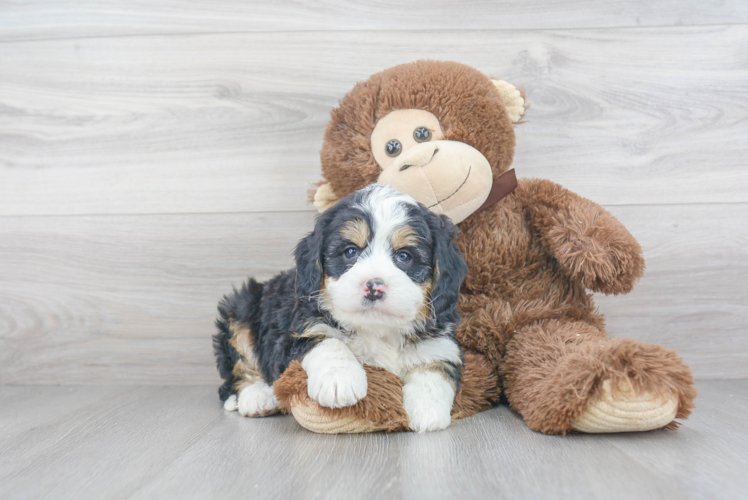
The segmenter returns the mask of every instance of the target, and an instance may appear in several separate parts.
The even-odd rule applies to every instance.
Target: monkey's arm
[[[518,192],[523,196],[525,214],[532,229],[540,234],[543,243],[550,253],[572,277],[581,279],[589,290],[610,294],[630,293],[636,281],[643,275],[645,265],[640,245],[624,226],[609,212],[590,200],[583,198],[552,182],[540,179],[522,180]]]

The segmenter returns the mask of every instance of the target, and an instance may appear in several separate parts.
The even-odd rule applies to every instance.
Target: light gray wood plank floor
[[[547,436],[529,430],[515,413],[502,406],[456,423],[445,431],[431,434],[316,435],[301,429],[289,415],[250,420],[222,410],[212,386],[140,386],[0,387],[0,498],[375,498],[390,499],[407,498],[745,498],[748,487],[748,381],[700,381],[696,412],[679,430],[635,434]]]

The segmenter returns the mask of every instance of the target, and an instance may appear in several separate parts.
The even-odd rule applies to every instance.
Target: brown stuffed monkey
[[[357,84],[334,111],[326,130],[321,155],[324,180],[313,197],[320,210],[369,183],[388,183],[436,211],[449,215],[461,230],[457,240],[469,266],[459,305],[462,321],[456,335],[465,352],[462,384],[452,410],[455,419],[492,407],[503,391],[509,403],[531,428],[545,433],[641,431],[676,426],[674,419],[688,417],[696,394],[690,371],[674,351],[629,339],[609,339],[605,332],[603,315],[596,310],[591,291],[612,294],[628,293],[645,270],[641,247],[621,223],[602,207],[544,179],[520,179],[517,184],[510,169],[515,147],[514,125],[524,113],[524,100],[519,91],[506,82],[493,80],[471,67],[452,62],[420,61],[391,68]],[[408,430],[408,418],[402,404],[402,383],[397,375],[368,366],[368,395],[351,408],[333,409],[321,407],[307,396],[305,372],[294,362],[274,386],[282,407],[310,430],[327,433]]]

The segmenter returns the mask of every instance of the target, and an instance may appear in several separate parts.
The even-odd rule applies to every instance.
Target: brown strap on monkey
[[[494,180],[493,183],[492,188],[486,200],[477,211],[485,209],[493,205],[514,191],[518,185],[514,169],[509,170]]]

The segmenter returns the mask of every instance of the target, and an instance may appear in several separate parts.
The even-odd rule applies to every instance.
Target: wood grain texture
[[[264,31],[281,31],[440,30],[485,30],[494,29],[515,30],[635,26],[698,25],[748,22],[748,5],[740,0],[707,1],[701,0],[627,0],[546,0],[529,3],[521,0],[505,0],[501,2],[433,0],[426,4],[397,2],[390,0],[367,2],[340,0],[321,2],[276,1],[272,2],[247,2],[231,0],[218,4],[202,1],[184,2],[139,0],[126,2],[119,0],[94,1],[88,0],[67,1],[63,5],[49,0],[24,0],[0,2],[0,41],[104,36]]]
[[[679,205],[651,207],[610,207],[612,211],[642,244],[647,266],[644,276],[632,293],[622,296],[596,296],[596,303],[606,315],[608,334],[612,337],[631,337],[642,341],[662,344],[679,352],[689,364],[697,377],[720,378],[748,378],[748,246],[748,204],[722,204],[718,205]]]
[[[136,382],[170,384],[203,383],[216,381],[210,339],[219,298],[252,274],[263,280],[292,265],[291,252],[297,241],[312,228],[313,212],[280,214],[236,214],[108,217],[0,218],[0,284],[0,383],[53,383],[57,382],[118,383]]]
[[[0,348],[0,383],[22,384],[83,383],[217,384],[210,343],[217,300],[251,274],[263,280],[292,265],[290,253],[297,241],[312,228],[312,212],[287,213],[48,217],[0,217]],[[598,298],[611,336],[625,336],[663,344],[681,353],[698,378],[748,378],[748,288],[748,204],[715,204],[703,205],[609,207],[642,243],[648,270],[638,287],[628,296]]]
[[[577,499],[672,498],[743,498],[748,485],[745,471],[748,464],[748,381],[701,381],[696,410],[679,430],[631,434],[547,436],[529,430],[515,413],[502,406],[456,422],[447,430],[428,434],[316,435],[301,429],[289,415],[250,420],[222,410],[212,389],[198,386],[168,387],[0,387],[0,415],[13,429],[0,437],[0,495],[4,498],[285,498],[289,499],[340,498],[385,499],[420,498],[573,498]],[[39,411],[43,399],[56,402]],[[19,392],[33,390],[33,397]],[[82,402],[84,392],[90,400]]]
[[[320,178],[318,153],[329,112],[355,82],[391,65],[426,57],[462,61],[490,74],[525,86],[532,107],[519,131],[515,166],[521,176],[547,177],[605,205],[748,202],[748,85],[748,28],[741,25],[691,27],[542,31],[390,31],[249,33],[208,35],[148,36],[0,43],[0,76],[0,215],[177,213],[309,210],[305,191]]]

